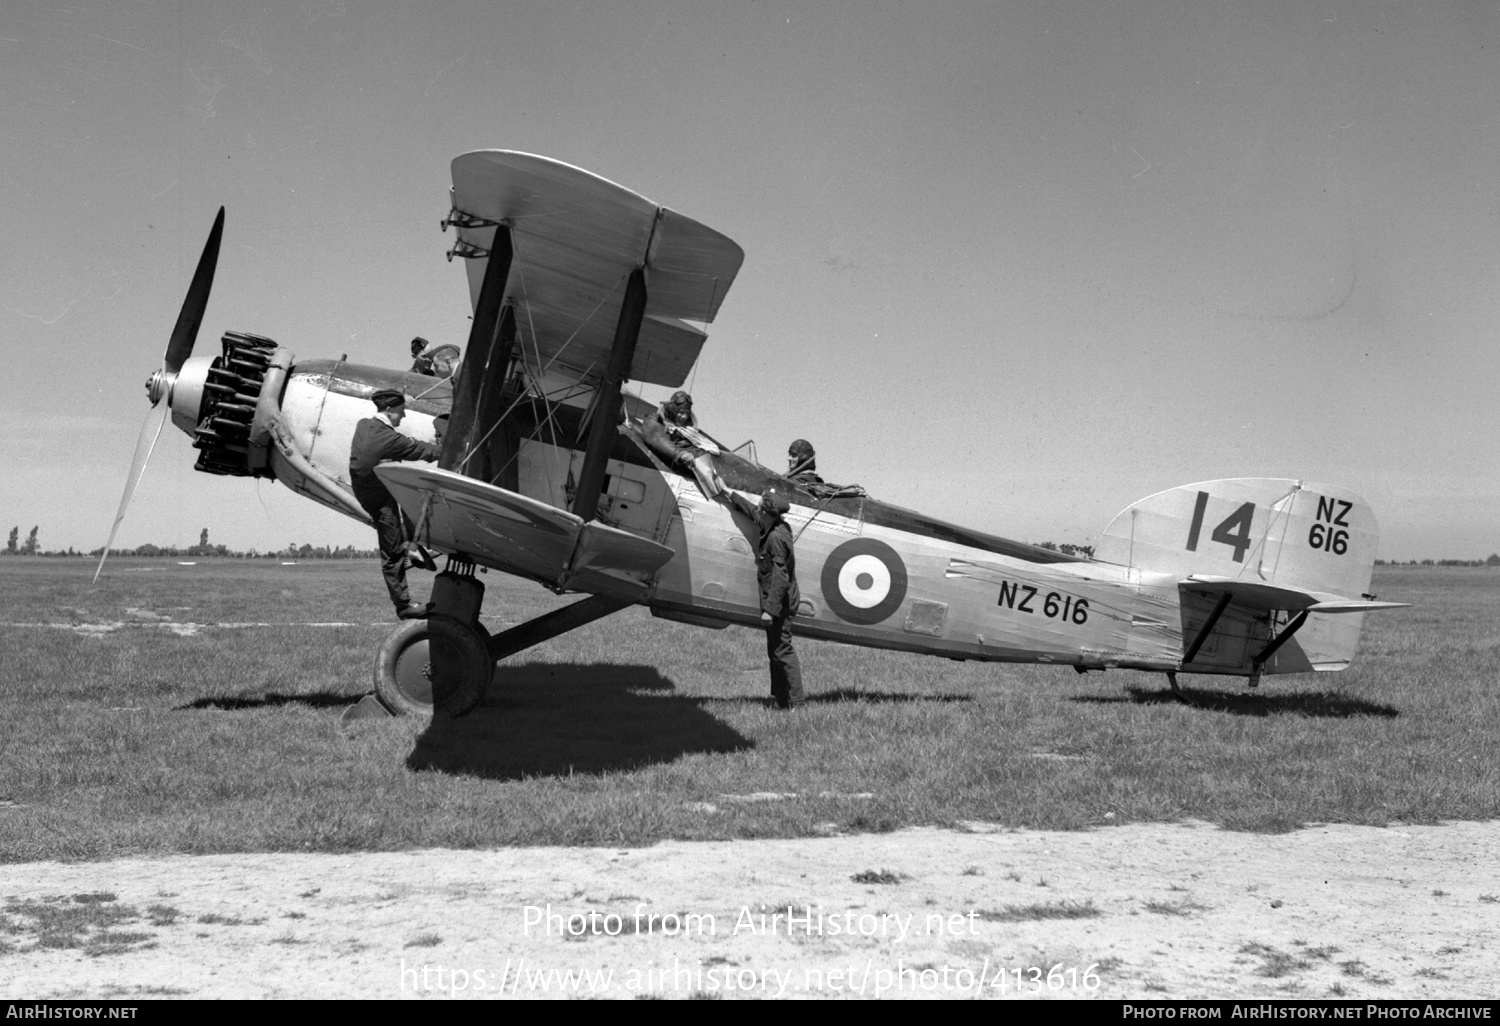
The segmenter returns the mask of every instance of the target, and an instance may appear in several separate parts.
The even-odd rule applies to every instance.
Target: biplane
[[[297,355],[268,338],[230,330],[217,356],[191,355],[213,279],[225,213],[220,209],[159,369],[146,383],[151,403],[115,523],[117,528],[168,413],[199,451],[195,468],[211,474],[270,478],[324,506],[368,523],[350,488],[351,437],[377,389],[398,388],[409,398],[401,432],[442,445],[437,465],[385,464],[377,471],[414,523],[417,541],[448,559],[433,583],[431,616],[397,625],[374,655],[375,691],[392,711],[464,713],[481,700],[497,661],[633,604],[698,629],[761,625],[751,523],[696,476],[673,466],[648,444],[645,430],[655,409],[624,386],[680,386],[688,377],[744,257],[724,234],[595,174],[543,156],[483,149],[453,160],[448,260],[461,259],[473,304],[472,329],[457,372],[448,378]],[[1355,655],[1364,613],[1398,606],[1368,594],[1379,530],[1368,504],[1344,488],[1292,479],[1229,479],[1190,484],[1149,495],[1116,516],[1088,559],[960,527],[879,500],[858,489],[815,489],[761,465],[749,445],[708,455],[718,483],[753,500],[771,485],[788,495],[803,596],[794,628],[803,637],[966,660],[1055,664],[1084,672],[1117,667],[1165,673],[1239,675],[1255,687],[1263,675],[1342,670]],[[480,567],[516,575],[579,600],[490,637],[481,623]]]

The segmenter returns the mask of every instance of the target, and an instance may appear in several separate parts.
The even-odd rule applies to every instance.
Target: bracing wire
[[[529,378],[548,411],[548,420],[551,421],[551,410],[547,396],[541,392],[542,378],[551,367],[568,349],[582,330],[620,287],[626,276],[621,277],[577,326],[554,355],[544,365],[540,365],[541,358],[536,340],[536,331],[525,283],[524,272],[518,262],[525,317],[530,331],[533,350],[540,366],[536,373],[532,374],[527,364],[524,338],[521,351],[523,373]],[[513,401],[469,451],[458,465],[460,471],[527,394],[523,392]]]

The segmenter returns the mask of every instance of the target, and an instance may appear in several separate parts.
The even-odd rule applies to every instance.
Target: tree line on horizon
[[[1412,566],[1477,567],[1484,566],[1495,567],[1500,566],[1500,554],[1494,553],[1484,559],[1470,560],[1448,559],[1436,560],[1430,559],[1403,561],[1395,561],[1376,559],[1373,565],[1380,566]]]
[[[262,552],[258,549],[232,550],[222,544],[209,544],[207,528],[202,528],[198,545],[186,547],[164,546],[149,543],[133,548],[118,548],[111,551],[115,556],[178,558],[182,557],[211,558],[249,558],[345,559],[378,558],[378,549],[358,549],[351,545],[342,547],[316,546],[292,542],[286,547]],[[77,551],[71,546],[65,550],[41,550],[38,543],[39,526],[33,526],[24,543],[19,540],[19,525],[11,529],[6,547],[0,555],[55,557],[100,557],[104,550],[102,546],[89,551]]]

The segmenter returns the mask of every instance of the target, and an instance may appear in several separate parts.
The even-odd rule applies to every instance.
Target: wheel
[[[452,715],[461,715],[473,709],[483,698],[493,668],[484,641],[474,627],[437,614],[425,620],[406,621],[385,638],[377,652],[374,667],[374,682],[377,696],[397,714],[430,715],[435,706]]]

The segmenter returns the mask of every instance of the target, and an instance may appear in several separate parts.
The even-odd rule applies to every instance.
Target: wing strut
[[[580,474],[572,513],[586,521],[592,520],[597,512],[598,498],[604,482],[606,463],[618,430],[622,382],[629,373],[641,327],[647,298],[644,268],[638,267],[630,274],[616,329],[609,365],[600,384],[584,462]]]
[[[504,388],[516,347],[516,319],[514,303],[506,302],[502,309],[495,340],[485,363],[464,458],[455,469],[465,475],[517,491],[518,471],[516,457],[519,447],[519,436],[512,413],[516,404],[507,405]]]
[[[439,468],[464,473],[463,465],[471,457],[470,449],[485,431],[480,414],[484,406],[485,392],[497,392],[509,361],[514,338],[514,318],[508,304],[503,309],[509,316],[511,331],[496,331],[502,316],[502,302],[513,255],[510,226],[501,224],[496,227],[463,361],[455,387],[453,409],[439,462]],[[480,476],[469,470],[467,476]]]
[[[1182,660],[1184,667],[1193,660],[1210,635],[1214,627],[1231,601],[1232,595],[1226,592],[1222,594],[1211,613],[1202,625]]]

